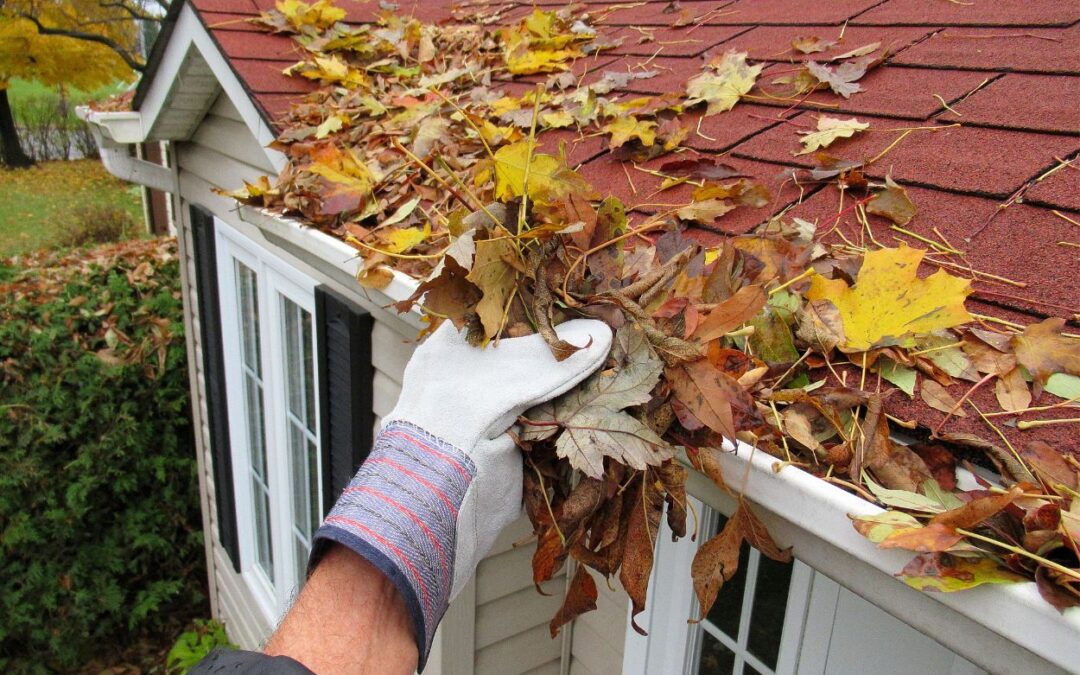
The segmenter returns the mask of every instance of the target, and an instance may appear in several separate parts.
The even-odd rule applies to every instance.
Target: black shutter
[[[318,363],[320,390],[320,431],[323,472],[324,511],[328,512],[370,451],[374,424],[372,401],[373,366],[371,360],[371,339],[372,317],[363,309],[324,286],[315,288],[316,318],[319,349]]]
[[[200,330],[206,393],[205,391],[216,500],[217,521],[219,538],[236,571],[240,572],[240,562],[232,465],[231,458],[217,268],[214,219],[210,212],[192,204],[190,210]]]

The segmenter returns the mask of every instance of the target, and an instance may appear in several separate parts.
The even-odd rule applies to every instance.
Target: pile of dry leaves
[[[743,442],[890,508],[883,515],[857,518],[854,526],[874,542],[919,553],[900,575],[912,586],[945,590],[1035,578],[1044,597],[1059,609],[1080,603],[1080,482],[1076,459],[1042,443],[1016,447],[940,431],[927,442],[904,446],[891,438],[882,379],[910,392],[919,377],[925,404],[958,415],[964,408],[944,388],[961,380],[994,385],[1005,410],[1022,411],[1046,389],[1069,403],[1080,395],[1080,341],[1063,333],[1064,319],[1051,319],[1019,330],[982,326],[964,309],[971,282],[942,270],[922,279],[916,272],[927,251],[854,243],[826,245],[813,223],[779,218],[708,248],[695,242],[692,225],[710,225],[734,209],[769,203],[770,190],[709,157],[675,158],[661,166],[665,186],[694,184],[693,201],[634,223],[618,199],[598,195],[561,155],[538,152],[537,134],[563,128],[608,138],[611,150],[636,162],[675,151],[692,130],[680,122],[683,111],[701,104],[709,115],[727,112],[754,87],[761,68],[734,52],[712,60],[680,93],[631,99],[613,92],[644,72],[608,74],[584,86],[567,70],[573,61],[614,44],[580,17],[538,10],[513,25],[427,25],[387,13],[377,25],[346,25],[343,11],[328,3],[285,0],[258,21],[274,31],[292,34],[308,55],[287,72],[322,85],[292,112],[274,146],[291,160],[282,174],[232,194],[243,201],[295,215],[353,244],[364,259],[359,282],[381,288],[397,270],[421,280],[417,292],[397,309],[419,308],[431,326],[447,320],[464,329],[478,347],[506,337],[539,332],[562,359],[575,348],[557,339],[552,326],[577,315],[601,318],[617,332],[607,366],[573,391],[524,415],[519,441],[526,457],[526,508],[535,528],[534,582],[540,587],[571,557],[580,563],[551,632],[596,604],[595,573],[618,575],[638,614],[643,608],[662,514],[677,537],[687,534],[685,479],[678,452],[727,491],[717,460],[725,442]],[[776,546],[743,500],[720,534],[700,548],[691,571],[703,616],[735,569],[743,540],[778,560],[791,555]],[[861,198],[852,207],[860,218],[877,213],[902,227],[916,208],[898,184],[871,184],[855,164],[823,156],[811,180],[837,182]],[[846,97],[860,90],[856,81],[883,58],[877,43],[819,62],[811,61],[780,84],[796,96],[826,87]],[[956,446],[980,455],[1001,474],[1000,484],[958,489]],[[866,124],[824,116],[802,139],[808,154],[866,129]],[[536,85],[515,96],[504,91],[520,75]],[[824,52],[829,46],[806,41],[795,49]]]

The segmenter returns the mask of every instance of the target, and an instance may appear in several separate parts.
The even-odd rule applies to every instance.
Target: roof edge
[[[173,0],[169,5],[165,16],[162,21],[161,29],[156,37],[138,83],[132,101],[132,110],[138,110],[142,103],[149,88],[149,84],[153,79],[160,66],[167,45],[173,32],[185,0]]]

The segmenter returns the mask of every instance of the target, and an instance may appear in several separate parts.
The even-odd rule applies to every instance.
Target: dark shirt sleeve
[[[270,656],[260,653],[241,650],[215,649],[187,673],[194,675],[205,675],[213,673],[228,673],[232,675],[264,674],[269,675],[313,675],[312,671],[293,659],[282,656]]]

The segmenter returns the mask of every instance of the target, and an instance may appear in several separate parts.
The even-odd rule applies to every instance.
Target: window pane
[[[311,494],[309,487],[309,463],[306,456],[307,445],[303,430],[291,419],[288,423],[289,435],[289,452],[291,461],[292,477],[291,487],[293,510],[293,523],[296,528],[305,538],[309,538],[311,534],[308,514],[310,510]]]
[[[315,434],[316,417],[315,386],[313,355],[313,335],[311,316],[308,312],[301,310],[301,336],[302,340],[305,404],[305,419],[307,423],[308,430]]]
[[[282,305],[284,317],[285,354],[287,373],[286,387],[288,404],[288,408],[299,420],[304,421],[303,396],[304,379],[302,373],[302,354],[300,342],[299,307],[289,299],[282,297]]]
[[[303,540],[302,540],[294,534],[293,538],[294,544],[294,553],[296,562],[295,573],[295,589],[298,591],[303,585],[306,579],[307,560],[310,552],[310,550]]]
[[[236,267],[236,274],[239,286],[239,306],[241,326],[242,356],[243,363],[251,369],[257,377],[261,377],[259,334],[258,296],[257,274],[239,261],[235,261]]]
[[[748,566],[749,548],[745,544],[740,552],[738,570],[734,577],[723,584],[715,602],[706,619],[734,640],[737,640],[744,591],[746,582],[746,571]]]
[[[697,675],[731,675],[734,669],[735,661],[735,655],[715,638],[706,631],[701,631],[701,651],[697,671]]]
[[[244,388],[248,437],[248,443],[251,465],[253,470],[259,478],[265,482],[267,478],[266,468],[265,435],[263,416],[263,397],[262,388],[259,382],[249,374],[244,375]]]
[[[780,645],[793,564],[774,561],[761,554],[759,562],[748,640],[748,650],[772,669],[776,667]]]
[[[308,478],[308,487],[310,496],[308,516],[309,520],[309,540],[312,533],[318,528],[322,515],[322,507],[319,500],[320,492],[318,481],[319,477],[318,465],[319,461],[318,447],[310,439],[307,444]]]
[[[273,584],[274,581],[272,548],[270,542],[269,493],[258,479],[253,477],[252,482],[255,509],[256,531],[256,557],[257,563]]]

